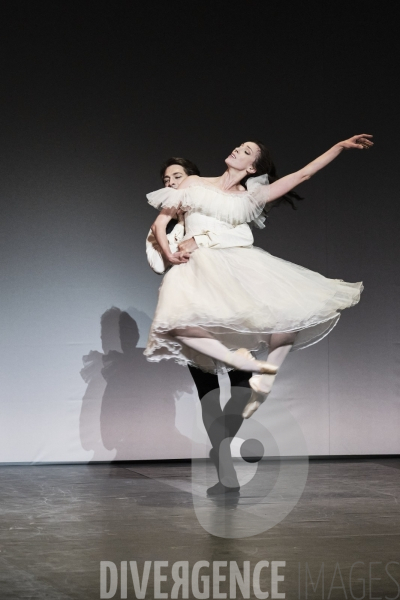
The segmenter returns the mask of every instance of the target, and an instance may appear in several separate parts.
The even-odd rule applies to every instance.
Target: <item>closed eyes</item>
[[[250,155],[252,152],[251,148],[248,146],[245,147],[250,151],[246,151],[245,149],[245,153],[248,155]],[[243,147],[243,144],[241,144],[241,147]]]

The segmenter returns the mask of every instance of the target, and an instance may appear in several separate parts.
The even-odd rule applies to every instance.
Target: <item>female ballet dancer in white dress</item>
[[[265,169],[267,149],[261,142],[247,142],[237,147],[225,160],[227,168],[222,176],[213,178],[189,176],[178,189],[164,188],[147,195],[149,203],[161,211],[152,226],[152,230],[166,258],[173,266],[164,277],[159,293],[158,303],[145,352],[148,360],[175,359],[179,364],[196,366],[207,372],[218,373],[224,368],[254,372],[249,382],[253,393],[243,413],[244,418],[252,415],[269,394],[278,369],[290,350],[301,349],[319,341],[331,331],[340,317],[340,311],[358,303],[363,283],[348,283],[338,279],[329,279],[317,273],[275,257],[255,246],[215,249],[201,247],[190,253],[185,249],[172,254],[166,236],[166,226],[180,208],[185,213],[185,240],[211,231],[226,230],[242,223],[260,223],[266,203],[275,201],[326,166],[345,149],[368,149],[373,145],[370,134],[361,134],[340,142],[300,170],[270,183]],[[268,361],[256,360],[251,353],[265,347],[269,350]]]

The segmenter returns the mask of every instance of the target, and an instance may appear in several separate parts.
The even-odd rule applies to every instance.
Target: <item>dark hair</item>
[[[196,164],[189,160],[184,158],[175,157],[171,157],[165,161],[162,165],[160,172],[160,176],[163,182],[166,169],[170,166],[175,165],[180,165],[188,176],[193,175],[200,175],[200,172]]]
[[[256,170],[255,177],[264,174],[268,174],[269,183],[272,183],[278,179],[279,179],[276,168],[271,156],[270,152],[262,141],[249,139],[251,140],[246,140],[252,142],[258,146],[260,151],[253,164]],[[283,202],[288,202],[296,211],[297,207],[294,202],[305,199],[292,190],[280,198],[272,202],[267,204],[263,211],[265,214],[272,208],[279,205]],[[246,185],[246,181],[249,179],[249,175],[241,181],[242,185]]]
[[[200,172],[196,164],[189,160],[184,158],[175,157],[171,157],[164,162],[161,167],[160,172],[160,176],[163,183],[164,183],[164,177],[166,169],[170,166],[175,165],[180,165],[188,176],[193,175],[200,175]],[[167,234],[171,232],[177,223],[178,221],[175,219],[171,219],[167,226],[166,231]]]

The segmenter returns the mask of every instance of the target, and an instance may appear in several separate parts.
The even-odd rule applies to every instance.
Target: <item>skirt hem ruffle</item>
[[[198,353],[188,348],[189,354],[197,355],[197,359],[186,356],[182,353],[183,347],[174,337],[167,335],[171,328],[164,326],[152,330],[152,340],[143,353],[149,362],[174,359],[178,365],[196,367],[205,372],[217,374],[235,369]],[[259,331],[243,330],[228,331],[224,334],[220,332],[216,336],[219,340],[227,345],[228,349],[233,351],[243,347],[243,343],[229,344],[222,337],[226,335],[255,336],[259,338],[258,343],[251,346],[245,344],[246,348],[252,352],[256,353],[268,347],[268,336],[281,333],[303,332],[325,324],[329,324],[320,334],[316,333],[311,337],[303,341],[299,339],[295,341],[291,351],[303,349],[316,344],[328,335],[337,324],[341,315],[338,313],[328,318],[311,323],[309,323],[303,327],[288,328],[280,330],[275,329]],[[221,325],[203,324],[197,323],[196,326],[202,327],[212,335],[214,326],[221,329]],[[178,327],[191,327],[194,323],[181,323]],[[161,353],[157,352],[166,349]]]

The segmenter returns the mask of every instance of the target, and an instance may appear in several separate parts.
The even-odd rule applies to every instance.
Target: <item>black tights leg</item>
[[[220,480],[225,475],[230,481],[236,477],[229,445],[230,441],[238,432],[243,422],[242,412],[248,401],[248,394],[238,395],[233,392],[230,398],[222,411],[219,400],[219,385],[217,376],[209,373],[205,373],[198,368],[188,366],[196,386],[202,407],[202,414],[203,422],[213,448],[211,456],[216,466]],[[248,388],[250,393],[249,380],[252,374],[244,371],[230,371],[229,375],[232,388],[237,387]],[[227,443],[221,444],[226,439]],[[211,393],[214,389],[215,393]]]

